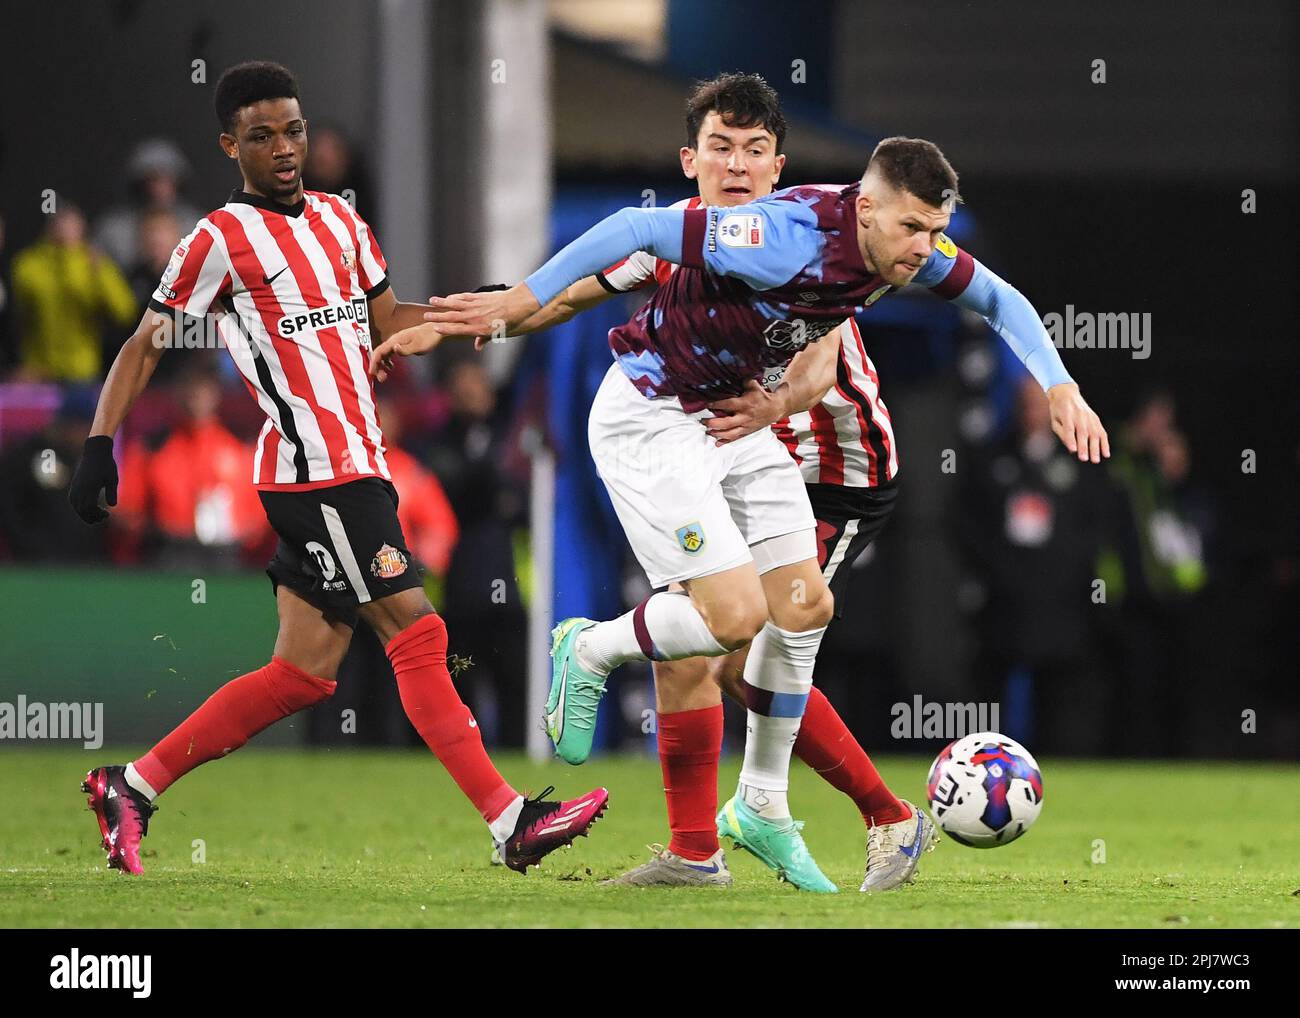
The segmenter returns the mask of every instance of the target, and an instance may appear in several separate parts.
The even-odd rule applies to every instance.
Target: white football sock
[[[158,794],[146,780],[137,771],[133,763],[127,763],[124,773],[124,779],[128,785],[148,798],[151,803],[157,798]]]
[[[582,667],[605,676],[619,665],[632,660],[675,660],[698,656],[719,656],[728,652],[716,640],[688,595],[674,592],[661,592],[653,595],[631,611],[612,621],[601,622],[580,634],[575,647],[576,656]]]
[[[500,845],[506,841],[514,831],[516,825],[523,806],[523,796],[517,796],[511,804],[506,807],[499,816],[489,823],[490,832],[496,844]]]
[[[816,656],[825,628],[796,633],[783,630],[769,621],[752,642],[744,673],[748,703],[746,744],[737,795],[765,819],[778,820],[790,817],[787,795],[790,759],[811,687]]]

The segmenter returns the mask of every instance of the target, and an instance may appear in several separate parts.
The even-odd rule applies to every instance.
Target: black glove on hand
[[[86,438],[82,457],[76,468],[68,492],[69,501],[79,517],[89,525],[108,519],[109,513],[99,505],[99,493],[104,490],[108,506],[115,506],[117,501],[118,472],[113,455],[113,441],[111,437],[102,435]]]

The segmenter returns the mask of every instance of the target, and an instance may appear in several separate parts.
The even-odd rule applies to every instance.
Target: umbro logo
[[[264,276],[263,281],[264,285],[269,285],[284,272],[287,271],[288,266],[286,265],[274,275],[269,277]]]

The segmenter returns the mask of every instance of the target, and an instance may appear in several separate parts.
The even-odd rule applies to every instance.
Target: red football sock
[[[686,711],[659,714],[657,731],[658,747],[666,797],[671,839],[668,849],[688,861],[707,861],[719,848],[715,818],[718,806],[718,771],[723,732],[723,706],[719,704],[712,707]]]
[[[275,656],[262,668],[233,679],[221,687],[147,754],[134,762],[135,770],[159,794],[175,781],[199,765],[238,749],[252,737],[279,720],[329,697],[336,687],[336,682],[314,676]]]
[[[911,812],[890,791],[867,755],[823,693],[814,686],[810,693],[798,736],[793,749],[795,754],[834,787],[852,798],[868,824],[884,825],[907,819]]]
[[[487,822],[492,823],[519,795],[499,774],[483,746],[480,732],[470,710],[459,697],[446,665],[447,631],[442,618],[435,613],[423,617],[402,631],[387,644],[386,650],[395,671],[401,701],[408,717],[425,742]]]

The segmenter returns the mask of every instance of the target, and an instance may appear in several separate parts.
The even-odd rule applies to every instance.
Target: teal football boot
[[[723,806],[716,819],[718,837],[731,838],[734,847],[749,851],[777,873],[779,878],[787,881],[800,889],[820,893],[838,893],[838,888],[821,871],[808,851],[800,833],[804,823],[791,820],[778,823],[763,818],[742,800],[734,797]]]
[[[546,728],[558,755],[568,763],[575,765],[584,763],[591,751],[597,708],[605,689],[605,677],[581,667],[574,650],[578,635],[597,623],[591,619],[570,618],[560,622],[552,631],[553,678],[546,705]]]

